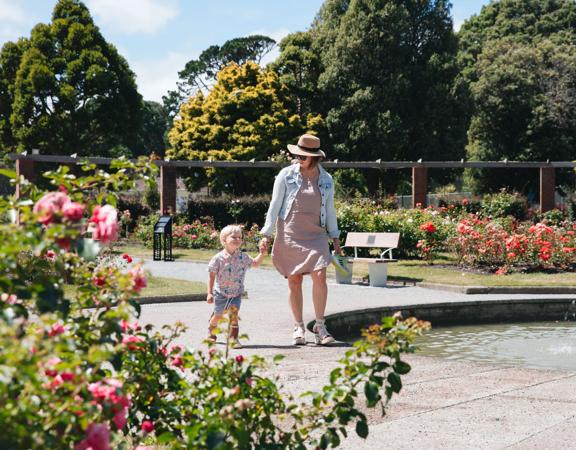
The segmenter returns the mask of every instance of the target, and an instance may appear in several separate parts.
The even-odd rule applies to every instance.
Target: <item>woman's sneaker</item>
[[[335,340],[326,329],[326,326],[323,320],[317,320],[313,328],[315,339],[315,343],[318,345],[326,345],[335,342]]]
[[[306,344],[305,335],[305,330],[303,324],[301,325],[297,324],[294,329],[293,336],[293,345],[304,345]]]

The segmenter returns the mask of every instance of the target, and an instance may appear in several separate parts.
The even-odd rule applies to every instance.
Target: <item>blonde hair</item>
[[[225,245],[225,241],[227,237],[234,233],[238,233],[242,234],[243,231],[241,226],[236,224],[226,225],[221,231],[220,234],[220,240],[223,247]]]

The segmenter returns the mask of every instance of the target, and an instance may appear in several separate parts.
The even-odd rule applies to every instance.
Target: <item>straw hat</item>
[[[320,148],[320,140],[318,137],[308,134],[303,134],[299,139],[297,145],[288,144],[287,147],[291,154],[297,155],[317,157],[325,158],[325,154]]]

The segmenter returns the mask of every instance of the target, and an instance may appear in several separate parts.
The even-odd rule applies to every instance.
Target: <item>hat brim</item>
[[[316,151],[307,150],[300,147],[296,145],[290,144],[288,144],[287,147],[291,154],[298,155],[306,156],[319,157],[326,158],[325,154],[321,149],[317,149]]]

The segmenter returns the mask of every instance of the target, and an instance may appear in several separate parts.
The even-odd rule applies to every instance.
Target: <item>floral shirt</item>
[[[226,250],[222,250],[211,259],[208,266],[208,271],[216,274],[216,291],[226,297],[237,297],[241,296],[244,290],[244,282],[246,271],[253,264],[253,258],[239,250],[233,254],[229,254]]]

